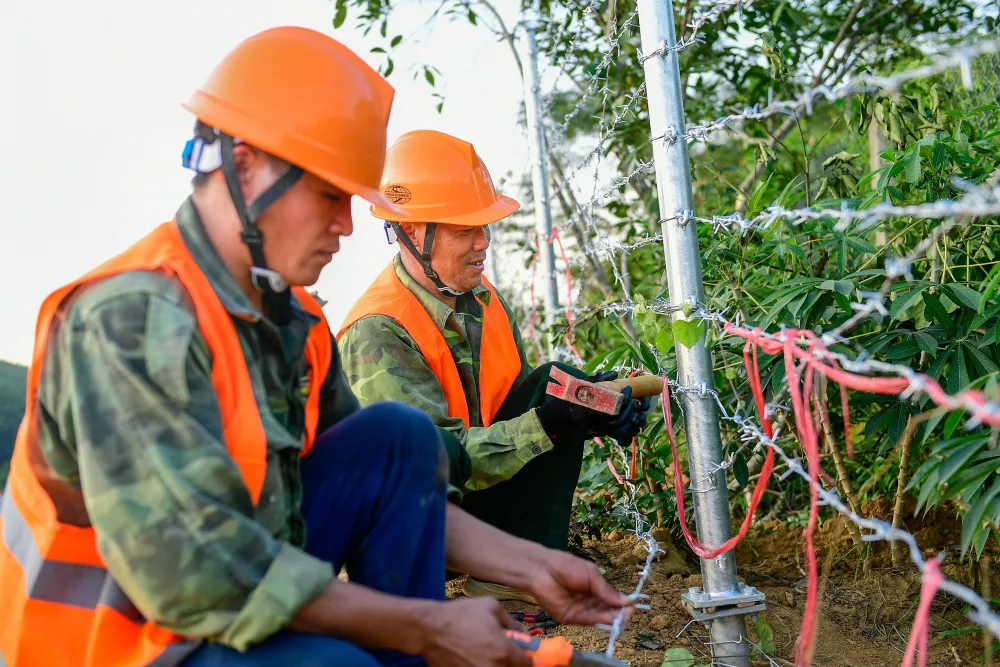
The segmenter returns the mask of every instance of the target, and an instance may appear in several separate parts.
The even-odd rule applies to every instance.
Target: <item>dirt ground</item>
[[[921,585],[915,567],[893,568],[887,544],[877,544],[867,572],[855,542],[839,520],[830,520],[821,525],[816,538],[817,558],[821,576],[829,558],[829,573],[823,596],[813,664],[824,667],[881,667],[901,664]],[[766,593],[767,610],[760,615],[773,631],[773,662],[759,655],[754,664],[790,664],[804,607],[806,578],[802,530],[775,520],[758,524],[736,550],[740,579]],[[682,646],[692,653],[695,665],[710,664],[705,627],[691,621],[678,596],[690,587],[701,585],[696,559],[661,539],[670,535],[656,535],[668,553],[657,561],[644,591],[650,595],[651,610],[638,612],[616,645],[615,656],[635,666],[661,667],[666,649]],[[928,665],[982,665],[983,639],[981,634],[938,635],[943,632],[975,627],[962,614],[962,602],[941,592],[934,603]],[[942,569],[947,577],[980,590],[979,566],[959,560],[958,544],[961,526],[952,513],[942,511],[907,526],[916,536],[926,558],[946,549],[949,554]],[[597,541],[579,539],[578,544],[605,570],[607,578],[617,589],[631,593],[637,581],[636,565],[645,560],[645,551],[631,534],[612,533]],[[607,644],[607,632],[593,628],[559,626],[547,632],[567,636],[578,650],[603,651]],[[862,512],[868,516],[882,516],[889,512],[888,503],[871,503]],[[1000,591],[1000,566],[991,575],[992,591]],[[461,579],[450,584],[452,595],[460,595]],[[509,603],[509,610],[529,610],[525,604]],[[754,642],[761,642],[752,627],[748,633]]]

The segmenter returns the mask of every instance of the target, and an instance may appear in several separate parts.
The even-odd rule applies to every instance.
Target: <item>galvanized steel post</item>
[[[666,260],[669,300],[674,305],[705,303],[697,225],[684,214],[694,210],[689,157],[685,138],[685,119],[677,52],[671,49],[676,45],[673,10],[670,0],[638,0],[642,54],[655,54],[644,61],[644,68],[654,159]],[[701,393],[684,392],[676,394],[683,407],[698,539],[711,547],[717,547],[731,537],[732,530],[725,470],[718,465],[723,459],[718,412],[713,396],[713,362],[703,338],[690,348],[676,343],[677,381],[681,386],[705,388]],[[683,598],[693,614],[710,626],[713,663],[749,667],[750,646],[746,636],[744,617],[736,609],[736,600],[746,601],[748,591],[738,582],[734,551],[714,559],[701,561],[703,591],[693,590]],[[686,318],[682,312],[677,312],[673,318]],[[719,614],[724,607],[732,615]]]
[[[546,160],[545,135],[540,116],[542,107],[538,67],[538,53],[535,33],[537,26],[537,14],[530,11],[523,24],[525,41],[524,48],[526,57],[524,64],[523,81],[530,154],[532,163],[532,174],[539,258],[544,287],[545,323],[549,333],[546,338],[548,354],[552,354],[556,310],[560,307],[558,301],[549,193]]]

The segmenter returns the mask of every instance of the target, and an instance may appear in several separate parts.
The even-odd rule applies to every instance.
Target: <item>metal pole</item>
[[[548,333],[546,338],[548,353],[552,353],[556,309],[559,308],[556,282],[554,249],[551,237],[552,225],[546,162],[545,137],[540,117],[542,107],[538,68],[538,57],[536,39],[537,17],[530,11],[524,23],[526,59],[523,77],[526,113],[532,169],[532,175],[538,243],[544,288],[545,322]]]
[[[676,343],[677,380],[683,387],[704,387],[705,393],[678,393],[678,400],[682,403],[690,464],[690,475],[698,538],[712,548],[720,545],[732,536],[729,501],[725,471],[717,465],[723,460],[717,407],[709,391],[714,390],[712,357],[701,338],[691,349]],[[672,305],[704,303],[703,281],[696,223],[681,217],[685,211],[694,211],[689,158],[686,140],[654,139],[653,152],[665,251],[669,297]],[[749,648],[743,615],[717,616],[718,610],[729,605],[730,613],[734,612],[735,600],[746,597],[748,590],[738,582],[734,550],[714,559],[701,561],[703,592],[693,589],[683,599],[693,614],[709,626],[714,664],[750,667]],[[686,130],[678,59],[675,51],[669,50],[664,54],[645,59],[644,66],[651,132],[653,137],[662,137],[671,131],[681,138]],[[673,8],[670,0],[638,0],[642,54],[650,54],[665,45],[672,47],[676,44]],[[679,311],[674,318],[685,318]]]

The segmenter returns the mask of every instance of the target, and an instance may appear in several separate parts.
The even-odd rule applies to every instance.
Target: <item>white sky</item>
[[[0,278],[3,282],[0,358],[27,364],[30,358],[37,310],[45,295],[126,247],[173,214],[189,190],[190,172],[180,166],[180,154],[194,121],[180,106],[226,52],[246,36],[275,25],[299,25],[320,30],[342,41],[375,67],[383,56],[367,52],[380,42],[352,29],[353,16],[338,31],[331,28],[335,5],[328,0],[177,0],[155,3],[110,0],[35,2],[31,0],[0,0],[0,207]],[[508,47],[464,21],[447,24],[440,18],[431,33],[422,29],[423,41],[398,53],[395,72],[388,79],[397,88],[389,126],[389,142],[410,129],[427,128],[445,131],[472,142],[497,181],[510,169],[517,175],[527,163],[527,139],[515,123],[522,85]],[[355,231],[315,286],[327,301],[326,315],[335,329],[351,305],[394,253],[364,202],[355,198]],[[436,3],[408,2],[389,25],[389,35],[418,31]],[[441,69],[446,102],[441,115],[421,74],[415,82],[407,66],[418,59]]]

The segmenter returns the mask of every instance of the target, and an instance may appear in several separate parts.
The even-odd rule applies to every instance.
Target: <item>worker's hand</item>
[[[484,597],[448,601],[435,606],[435,610],[424,619],[427,645],[421,653],[429,667],[531,667],[531,658],[503,633],[505,629],[523,631],[522,626],[512,619],[500,603],[492,598]]]
[[[588,382],[596,383],[615,380],[618,379],[618,372],[614,370],[608,371],[601,371],[584,379]]]
[[[551,436],[583,427],[586,436],[610,436],[623,441],[630,439],[646,424],[646,412],[649,408],[649,399],[632,399],[632,387],[626,386],[621,392],[624,398],[621,411],[615,415],[606,414],[572,402],[553,398],[535,410],[545,432]]]
[[[604,435],[614,438],[623,446],[632,440],[646,424],[647,416],[650,406],[650,397],[645,397],[641,399],[631,399],[631,387],[626,387],[629,398],[616,420],[610,423]]]
[[[593,563],[560,551],[549,550],[542,566],[538,568],[528,589],[547,613],[561,623],[584,625],[610,624],[621,608],[626,609],[626,621],[634,611],[634,601],[628,596],[615,591],[607,582]]]

